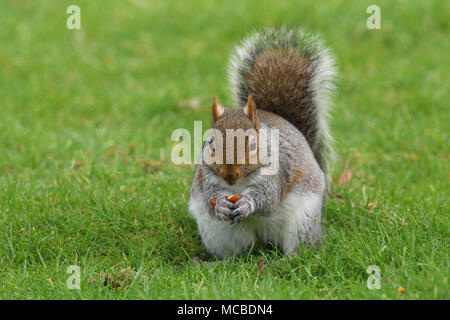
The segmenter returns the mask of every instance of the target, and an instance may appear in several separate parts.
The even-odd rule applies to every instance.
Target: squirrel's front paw
[[[232,211],[230,218],[231,218],[233,222],[239,222],[247,217],[252,213],[254,212],[255,205],[253,199],[247,196],[241,196],[239,200],[231,207]]]
[[[226,221],[231,220],[232,210],[231,208],[234,204],[228,201],[227,202],[227,198],[223,198],[221,199],[217,199],[215,203],[215,214],[219,219],[224,220]]]

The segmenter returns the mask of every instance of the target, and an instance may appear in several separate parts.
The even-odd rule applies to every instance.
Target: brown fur
[[[226,150],[227,144],[226,129],[242,129],[244,132],[249,129],[254,129],[257,133],[259,129],[259,121],[256,108],[252,98],[250,96],[248,106],[249,115],[248,117],[243,109],[232,109],[224,108],[223,114],[218,118],[211,123],[211,128],[217,129],[222,133],[223,139],[223,164],[211,164],[210,167],[214,172],[230,185],[234,184],[250,173],[259,168],[260,164],[258,160],[256,164],[250,164],[249,147],[249,140],[247,136],[245,139],[245,164],[238,164],[237,153],[237,142],[234,143],[234,164],[226,164]]]
[[[255,60],[250,70],[247,71],[245,75],[248,85],[243,94],[252,95],[258,109],[272,112],[279,115],[290,122],[298,129],[302,132],[315,154],[316,159],[320,164],[322,160],[319,152],[316,152],[316,147],[315,143],[318,127],[313,113],[317,111],[311,109],[312,103],[308,85],[311,76],[308,70],[310,64],[308,60],[299,54],[292,48],[286,48],[282,49],[272,49],[263,51]]]
[[[282,195],[283,193],[283,198],[285,198],[293,188],[296,182],[301,180],[303,178],[304,174],[302,170],[297,170],[294,174],[289,182],[284,189]]]
[[[201,170],[197,170],[195,178],[199,184],[199,187],[202,192],[203,189],[202,174]]]
[[[217,98],[218,97],[214,97],[212,108],[212,117],[213,121],[217,121],[217,119],[219,119],[223,113],[223,109],[219,104]]]
[[[257,108],[253,98],[252,95],[249,95],[248,98],[246,105],[244,109],[244,113],[253,123],[255,128],[257,129],[261,128],[260,127],[259,119],[257,113]]]

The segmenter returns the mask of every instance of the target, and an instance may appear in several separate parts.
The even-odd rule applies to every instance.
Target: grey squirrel
[[[259,160],[255,163],[249,163],[249,156],[258,151],[260,143],[259,137],[253,138],[249,135],[245,141],[245,159],[239,163],[234,153],[234,162],[212,163],[201,162],[197,168],[190,193],[189,210],[196,221],[201,238],[208,251],[221,259],[243,253],[258,242],[275,244],[287,255],[297,253],[300,247],[299,240],[303,245],[318,247],[322,245],[322,208],[327,188],[328,163],[332,150],[331,145],[332,139],[327,125],[328,111],[335,74],[334,60],[329,51],[318,38],[299,29],[268,28],[247,37],[231,56],[229,71],[231,87],[236,103],[240,108],[234,109],[222,107],[215,98],[213,103],[211,127],[226,136],[229,129],[253,129],[258,134],[264,128],[271,130],[277,129],[279,136],[279,168],[275,174],[265,175],[260,172],[265,167]],[[205,142],[203,152],[215,154],[217,146],[213,136]],[[230,196],[237,194],[237,202],[230,201]],[[230,151],[236,153],[236,149]]]

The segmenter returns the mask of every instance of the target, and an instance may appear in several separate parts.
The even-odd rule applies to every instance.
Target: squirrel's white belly
[[[294,190],[282,201],[277,212],[268,217],[262,216],[251,216],[238,223],[220,220],[210,214],[207,202],[200,193],[195,197],[191,197],[189,204],[189,211],[196,220],[201,237],[208,251],[222,258],[241,253],[249,249],[258,242],[263,243],[275,243],[286,255],[298,251],[299,241],[310,242],[309,236],[320,227],[320,219],[322,200],[319,195],[312,193],[304,193],[300,194]]]

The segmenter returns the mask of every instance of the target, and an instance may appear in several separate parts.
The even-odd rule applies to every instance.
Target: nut
[[[232,203],[235,203],[241,198],[236,194],[233,195],[228,197],[227,200]]]

